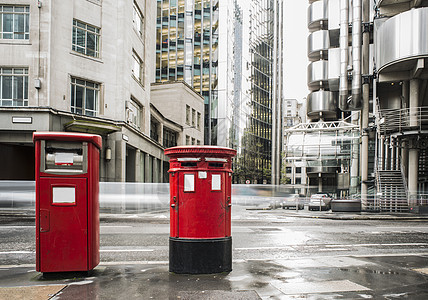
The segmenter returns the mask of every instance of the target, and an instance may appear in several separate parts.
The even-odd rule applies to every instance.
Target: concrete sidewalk
[[[80,273],[56,273],[45,276],[35,271],[32,265],[0,267],[0,299],[158,299],[272,299],[294,299],[298,298],[321,299],[392,299],[397,298],[420,299],[428,299],[428,255],[368,257],[342,256],[271,260],[250,260],[234,261],[232,273],[198,275],[181,275],[169,273],[167,262],[130,262],[104,263],[95,268],[89,275]]]

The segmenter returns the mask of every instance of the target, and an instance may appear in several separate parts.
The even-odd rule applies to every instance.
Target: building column
[[[111,149],[109,150],[110,154],[110,158],[109,160],[105,159],[105,177],[107,182],[112,182],[116,181],[115,179],[115,175],[116,155],[115,138],[114,134],[111,134],[106,136],[106,149]]]
[[[145,156],[145,182],[152,182],[151,170],[152,166],[151,164],[150,166],[150,155],[146,153]]]
[[[378,169],[379,170],[385,170],[385,137],[383,136],[381,136],[378,142],[379,144],[379,151],[380,155],[378,163],[379,164]]]
[[[401,161],[402,163],[404,176],[408,179],[408,164],[409,150],[407,146],[405,141],[402,141],[401,156]]]
[[[416,202],[418,190],[418,175],[419,151],[415,144],[416,140],[412,140],[411,148],[409,149],[408,182],[409,201],[409,205],[412,206],[416,205]],[[418,127],[418,117],[419,95],[419,79],[411,79],[410,82],[409,100],[410,122],[410,127]]]
[[[127,143],[122,140],[122,133],[120,132],[115,136],[117,137],[115,141],[115,181],[120,182],[125,182],[126,176],[126,144]]]
[[[160,159],[160,173],[159,175],[160,181],[158,182],[163,183],[164,181],[164,160]]]
[[[322,192],[322,186],[323,188],[322,181],[322,175],[320,172],[318,175],[318,192]]]
[[[410,121],[410,125],[411,127],[416,126],[418,126],[418,116],[419,96],[419,80],[417,79],[413,79],[411,80],[410,81],[410,94],[409,101]]]
[[[389,138],[387,137],[385,137],[384,144],[384,170],[390,170],[390,155]]]
[[[141,156],[142,154],[140,149],[136,149],[135,160],[135,182],[142,182],[141,165]]]
[[[409,151],[408,175],[408,182],[409,202],[409,206],[412,207],[416,205],[416,203],[418,192],[418,188],[419,156],[419,150],[414,147],[416,145],[413,145],[413,146]]]
[[[397,170],[397,150],[395,144],[395,138],[390,137],[392,138],[390,140],[391,158],[391,163],[390,161],[391,166],[391,170]]]

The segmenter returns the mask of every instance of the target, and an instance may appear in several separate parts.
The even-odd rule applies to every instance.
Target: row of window
[[[0,67],[0,106],[28,106],[28,68]],[[29,39],[29,22],[30,6],[22,6],[0,5],[0,39]],[[99,107],[100,83],[75,78],[71,78],[71,111],[74,113],[91,116],[97,115],[99,111]],[[96,58],[100,57],[100,28],[74,19],[72,31],[72,50],[78,53]],[[144,65],[143,61],[134,49],[132,55],[133,60],[132,67],[132,75],[140,84],[144,86]],[[134,1],[133,10],[133,22],[135,30],[143,37],[144,31],[144,15]]]
[[[189,105],[186,105],[186,124],[195,128],[199,130],[201,129],[201,113],[196,111],[193,107],[192,109]]]
[[[29,40],[30,33],[29,28],[30,6],[0,5],[0,39],[6,39]],[[74,19],[73,21],[72,46],[72,50],[88,56],[99,57],[100,36],[100,28]],[[142,39],[144,39],[144,33],[145,21],[143,13],[134,0],[133,7],[133,26]]]
[[[201,145],[201,141],[187,135],[186,136],[186,145]]]

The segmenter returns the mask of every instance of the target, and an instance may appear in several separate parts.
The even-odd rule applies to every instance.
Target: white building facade
[[[100,179],[104,181],[159,182],[166,180],[168,166],[163,151],[163,141],[158,135],[153,138],[152,121],[156,113],[150,100],[150,83],[154,81],[156,6],[155,1],[139,0],[131,1],[93,0],[54,1],[50,0],[38,1],[11,0],[0,3],[0,17],[2,24],[0,35],[0,83],[0,152],[3,166],[13,166],[21,171],[8,173],[2,167],[1,179],[33,179],[35,172],[28,167],[34,164],[34,152],[32,144],[32,131],[74,131],[100,134],[104,140],[101,152]],[[175,135],[182,130],[182,125],[166,121],[164,128],[170,128]]]

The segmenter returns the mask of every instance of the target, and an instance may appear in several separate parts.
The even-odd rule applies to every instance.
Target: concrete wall
[[[184,131],[179,136],[180,140],[178,141],[178,145],[186,145],[186,135],[200,141],[202,146],[204,143],[204,134],[203,130],[204,126],[204,105],[203,98],[184,82],[173,82],[171,83],[155,83],[151,85],[151,100],[154,105],[164,117],[182,126]],[[191,125],[186,124],[186,104],[201,114],[200,129],[191,127]]]

